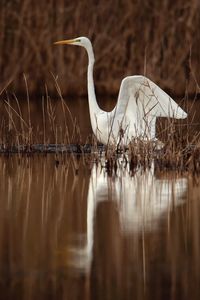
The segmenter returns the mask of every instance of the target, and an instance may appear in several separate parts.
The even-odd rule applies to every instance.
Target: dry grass
[[[58,93],[56,99],[51,98],[48,92],[48,88],[45,86],[45,94],[42,96],[38,105],[34,105],[35,101],[31,100],[29,94],[29,88],[25,74],[24,76],[24,81],[26,89],[26,97],[21,96],[17,97],[16,95],[6,91],[2,96],[0,110],[1,115],[0,138],[1,151],[6,152],[33,152],[33,144],[40,144],[45,153],[46,145],[55,144],[66,145],[74,143],[81,143],[80,131],[76,119],[72,115],[67,104],[66,103],[63,98],[57,82],[56,77],[54,82]]]
[[[50,80],[50,72],[59,74],[61,81],[61,88],[64,93],[84,95],[86,91],[85,69],[86,65],[86,56],[83,49],[71,49],[64,47],[54,47],[53,42],[59,39],[84,35],[88,36],[93,40],[96,57],[96,65],[95,72],[97,90],[102,94],[117,94],[121,80],[125,75],[136,74],[145,74],[164,88],[171,91],[175,94],[184,94],[186,84],[189,93],[194,94],[199,84],[200,54],[199,50],[200,38],[199,30],[200,26],[200,4],[198,0],[189,1],[185,0],[174,1],[168,0],[164,1],[126,0],[122,2],[110,1],[53,1],[54,0],[36,2],[32,0],[22,1],[0,1],[0,49],[1,91],[11,81],[13,81],[13,90],[24,93],[25,89],[21,79],[21,74],[26,73],[29,81],[29,92],[37,94],[43,92],[43,83],[48,82],[50,94],[55,93],[54,82]]]
[[[105,146],[99,145],[95,137],[83,137],[79,124],[74,117],[62,95],[57,79],[53,78],[58,97],[60,98],[56,100],[50,97],[47,86],[45,88],[45,93],[42,97],[37,112],[30,99],[29,92],[29,88],[26,76],[24,76],[24,81],[26,88],[26,99],[20,99],[14,94],[8,92],[4,93],[1,102],[0,150],[2,154],[6,154],[18,153],[19,158],[25,154],[31,155],[35,153],[54,153],[56,166],[65,161],[65,154],[73,154],[70,156],[76,172],[79,172],[80,156],[86,165],[90,165],[94,161],[107,171],[110,176],[116,175],[118,169],[122,167],[127,167],[132,175],[133,175],[138,168],[151,168],[152,163],[155,162],[155,167],[161,170],[169,170],[188,171],[192,173],[200,173],[200,146],[199,133],[193,129],[194,118],[189,110],[189,119],[180,121],[173,119],[167,119],[157,124],[157,138],[163,142],[141,141],[138,137],[132,141],[127,148],[120,145],[109,145]],[[84,113],[84,123],[87,119]],[[185,102],[182,106],[187,106]]]

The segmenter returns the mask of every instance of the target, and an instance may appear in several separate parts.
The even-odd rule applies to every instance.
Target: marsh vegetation
[[[133,74],[145,74],[164,89],[176,95],[184,95],[186,86],[189,94],[195,94],[197,85],[199,81],[200,58],[199,54],[200,32],[199,1],[193,0],[189,2],[185,0],[177,1],[168,0],[164,1],[144,0],[108,1],[66,1],[42,0],[38,2],[31,0],[18,0],[10,1],[2,0],[0,4],[0,61],[1,77],[0,90],[6,86],[9,82],[13,81],[13,90],[24,94],[24,86],[21,73],[28,75],[30,92],[38,94],[43,92],[44,82],[48,82],[50,95],[56,92],[50,73],[59,74],[63,93],[85,95],[86,91],[85,75],[86,57],[85,53],[79,49],[72,51],[67,51],[66,47],[54,48],[53,42],[65,38],[72,38],[78,36],[88,36],[93,42],[96,60],[95,70],[97,91],[102,94],[111,95],[118,94],[119,85],[123,77]]]
[[[25,75],[24,80],[27,92],[25,96],[17,96],[9,92],[4,92],[1,97],[2,98],[0,110],[1,114],[0,141],[0,150],[2,154],[7,154],[18,153],[19,157],[25,154],[31,155],[35,153],[46,153],[53,152],[55,156],[60,155],[61,156],[66,153],[71,154],[73,158],[78,155],[87,156],[87,160],[95,161],[99,163],[103,154],[105,157],[106,167],[109,172],[114,172],[118,166],[118,158],[123,157],[124,161],[129,167],[133,171],[139,167],[147,168],[153,162],[161,169],[167,169],[183,171],[199,172],[200,168],[199,159],[199,131],[200,125],[198,121],[198,113],[196,113],[198,104],[195,100],[182,99],[179,104],[185,108],[188,113],[188,118],[184,120],[180,120],[161,118],[157,120],[157,134],[158,142],[153,142],[147,139],[143,141],[138,138],[133,139],[129,145],[115,144],[100,145],[93,134],[91,129],[87,99],[81,98],[77,100],[73,98],[66,100],[62,96],[60,88],[56,81],[55,82],[58,94],[56,98],[50,96],[46,87],[46,93],[39,100],[35,101],[29,96],[29,90]],[[111,110],[115,104],[112,99],[102,99],[100,105],[107,110]]]

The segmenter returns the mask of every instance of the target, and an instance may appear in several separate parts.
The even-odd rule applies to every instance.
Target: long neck
[[[89,62],[88,65],[87,79],[88,95],[89,106],[90,116],[92,126],[93,130],[96,128],[97,122],[96,116],[100,109],[97,103],[95,92],[94,82],[93,75],[94,59],[94,55],[93,51],[92,46],[87,49],[87,50]]]

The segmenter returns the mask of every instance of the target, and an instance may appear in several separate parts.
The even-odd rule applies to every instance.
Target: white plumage
[[[143,140],[154,140],[156,137],[156,117],[166,117],[170,118],[183,119],[187,117],[187,115],[173,99],[159,87],[149,79],[144,76],[129,76],[123,79],[120,87],[119,94],[116,106],[111,112],[108,112],[101,110],[97,103],[96,98],[93,77],[94,55],[92,45],[89,39],[85,37],[80,37],[75,39],[56,42],[55,44],[69,44],[82,46],[87,50],[89,60],[87,77],[88,81],[88,95],[90,116],[93,132],[96,136],[99,142],[106,144],[118,144],[120,140],[123,145],[127,145],[135,138],[139,138]]]

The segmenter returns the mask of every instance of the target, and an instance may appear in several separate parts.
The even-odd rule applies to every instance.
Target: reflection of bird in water
[[[158,229],[161,219],[167,217],[172,208],[183,203],[185,194],[187,187],[187,179],[183,177],[170,178],[163,175],[159,178],[155,176],[153,167],[145,171],[138,170],[134,176],[130,176],[128,170],[120,167],[118,170],[117,176],[109,177],[105,170],[94,165],[91,174],[87,199],[88,203],[87,208],[87,234],[85,244],[76,249],[70,249],[74,256],[73,263],[74,267],[80,268],[81,265],[84,270],[90,270],[90,266],[92,259],[93,251],[94,227],[94,221],[98,205],[103,202],[110,201],[115,205],[110,206],[108,205],[100,206],[106,209],[115,207],[120,221],[121,234],[127,235],[128,234],[140,233],[144,230],[154,231]],[[101,219],[101,223],[105,222]],[[113,215],[111,211],[110,214]]]
[[[171,179],[170,177],[156,178],[154,172],[153,168],[143,171],[137,171],[134,176],[130,176],[127,169],[122,168],[118,168],[117,176],[112,177],[108,177],[106,172],[103,170],[94,166],[92,172],[89,189],[88,198],[88,202],[92,197],[95,207],[99,201],[108,200],[116,201],[120,216],[122,229],[130,231],[141,231],[144,227],[152,229],[159,225],[159,220],[163,217],[176,205],[183,203],[183,197],[187,187],[187,178],[175,178]]]
[[[120,142],[125,145],[129,143],[132,139],[137,137],[142,139],[149,140],[155,139],[156,133],[155,127],[156,123],[156,117],[168,117],[180,119],[187,117],[187,114],[179,107],[175,101],[153,82],[144,76],[129,76],[123,79],[120,87],[118,99],[116,107],[110,112],[106,112],[100,109],[97,103],[96,98],[93,77],[94,55],[92,45],[89,39],[85,37],[81,37],[70,40],[65,40],[54,43],[57,44],[65,44],[76,45],[84,47],[87,51],[89,60],[87,80],[88,86],[88,93],[90,116],[92,128],[94,133],[99,141],[105,144],[111,143],[116,145]]]

